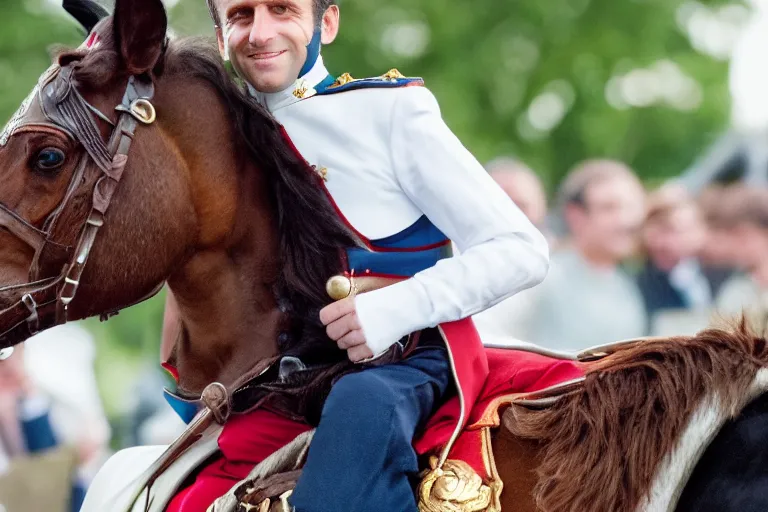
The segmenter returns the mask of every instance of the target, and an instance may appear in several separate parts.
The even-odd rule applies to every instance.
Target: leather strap
[[[85,267],[101,226],[124,172],[136,128],[140,122],[151,124],[154,120],[155,113],[150,101],[154,94],[154,84],[134,76],[129,78],[122,101],[115,109],[120,115],[107,144],[103,142],[94,114],[103,119],[110,119],[86,101],[75,87],[72,66],[66,66],[44,74],[36,99],[45,120],[32,119],[18,127],[16,132],[55,129],[77,140],[83,147],[87,156],[83,156],[77,166],[63,199],[43,223],[43,229],[34,226],[4,205],[0,204],[0,228],[5,228],[34,250],[35,254],[30,271],[30,280],[35,282],[0,289],[0,294],[12,294],[22,297],[0,313],[0,348],[10,347],[23,341],[40,331],[66,322],[68,305],[75,299]],[[68,207],[79,189],[91,186],[91,204],[73,251],[72,241],[55,240],[54,230],[62,212]],[[36,281],[34,276],[43,269],[43,263],[66,261],[60,275]],[[91,171],[94,165],[99,169],[95,173]],[[163,283],[152,292],[159,291]],[[95,179],[85,179],[93,174]]]

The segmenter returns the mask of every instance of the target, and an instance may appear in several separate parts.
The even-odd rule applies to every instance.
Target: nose
[[[249,41],[252,46],[259,47],[266,46],[275,36],[277,32],[276,21],[268,10],[262,6],[254,12],[253,22],[249,37]]]

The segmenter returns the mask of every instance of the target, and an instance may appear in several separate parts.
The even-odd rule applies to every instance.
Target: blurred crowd
[[[631,169],[620,161],[592,159],[574,166],[561,185],[550,209],[544,189],[534,172],[521,162],[503,157],[486,165],[489,172],[521,209],[550,238],[551,268],[543,284],[523,292],[474,317],[477,325],[487,339],[513,338],[557,350],[578,351],[597,345],[645,336],[689,335],[715,322],[737,318],[745,311],[765,312],[768,295],[768,190],[739,184],[711,186],[695,198],[681,184],[671,182],[648,192]]]

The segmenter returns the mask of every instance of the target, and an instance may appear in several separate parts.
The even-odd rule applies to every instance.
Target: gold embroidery
[[[314,172],[323,179],[323,181],[327,182],[328,180],[328,169],[325,167],[313,165],[311,166]]]
[[[419,512],[500,512],[495,503],[493,496],[494,492],[466,462],[458,460],[447,460],[442,467],[438,467],[438,457],[431,457],[430,464],[432,469],[426,473],[419,486]]]
[[[394,81],[398,79],[402,79],[406,78],[403,74],[398,71],[397,69],[393,68],[382,76],[382,78],[388,79]]]
[[[305,83],[302,83],[294,89],[293,94],[296,98],[303,99],[308,90],[308,89]]]
[[[357,81],[348,73],[344,73],[336,79],[336,80],[329,88],[329,89],[342,86],[352,82]]]

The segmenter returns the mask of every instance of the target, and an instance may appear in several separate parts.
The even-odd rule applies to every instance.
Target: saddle
[[[584,380],[582,365],[605,357],[620,348],[643,340],[630,340],[587,350],[577,355],[556,352],[525,343],[510,343],[492,344],[487,350],[490,372],[483,394],[473,409],[469,424],[454,443],[445,462],[433,453],[439,453],[440,443],[455,422],[459,404],[449,401],[435,414],[414,446],[425,457],[417,495],[420,512],[499,512],[501,508],[500,497],[503,485],[496,468],[491,442],[494,432],[503,426],[504,411],[511,407],[538,409],[553,407],[560,399],[581,391]],[[235,512],[242,509],[269,512],[290,512],[287,500],[300,475],[312,434],[311,430],[268,458],[213,505],[209,512]],[[509,364],[511,358],[515,358],[515,365]],[[562,362],[553,365],[552,358]]]
[[[491,444],[492,433],[501,426],[502,412],[511,405],[523,407],[544,407],[578,388],[583,376],[578,357],[555,353],[527,344],[509,344],[487,349],[491,377],[486,382],[483,393],[473,409],[467,426],[447,452],[443,450],[452,433],[460,407],[457,397],[448,401],[438,410],[414,444],[415,449],[422,457],[424,471],[418,491],[419,504],[421,511],[500,511],[499,498],[503,485],[496,471]],[[208,478],[213,481],[226,463],[220,450],[236,449],[237,430],[253,432],[252,428],[266,429],[269,438],[283,436],[282,449],[244,469],[239,482],[232,481],[216,495],[222,496],[208,509],[212,512],[259,511],[288,511],[287,501],[300,473],[313,431],[310,427],[265,410],[252,411],[252,421],[245,415],[232,416],[224,429],[215,421],[223,415],[216,409],[228,406],[218,389],[203,395],[219,395],[219,400],[206,400],[207,407],[142,479],[146,483],[129,510],[161,511],[174,502],[190,498],[190,474],[196,478],[196,486]],[[149,504],[148,508],[136,508],[140,503]],[[439,460],[444,451],[447,460]],[[201,464],[206,466],[196,474]]]

